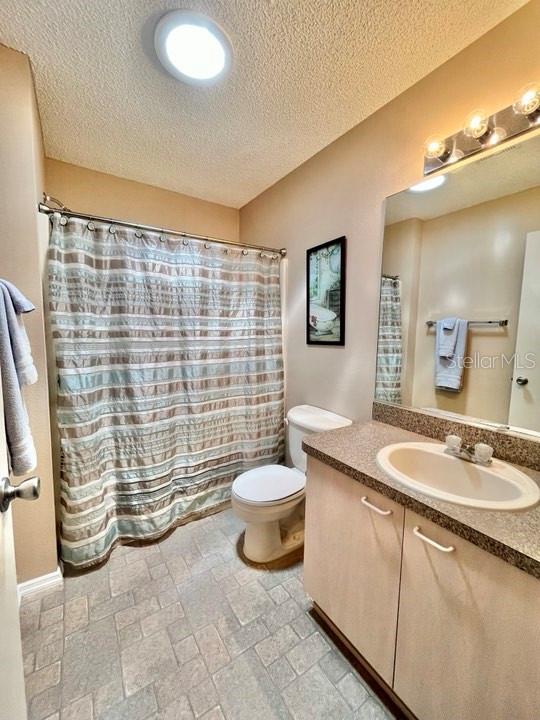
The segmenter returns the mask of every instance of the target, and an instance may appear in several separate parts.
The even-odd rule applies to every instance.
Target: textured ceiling
[[[29,54],[35,74],[47,156],[232,206],[241,206],[526,3],[522,0],[369,0],[183,0],[0,0],[0,42]],[[185,85],[168,76],[157,63],[152,48],[152,31],[158,19],[168,8],[185,7],[203,12],[217,20],[230,36],[234,50],[234,63],[231,74],[220,84],[204,88]]]

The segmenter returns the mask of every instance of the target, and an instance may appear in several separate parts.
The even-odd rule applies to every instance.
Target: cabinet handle
[[[365,495],[361,497],[361,502],[370,509],[379,514],[384,516],[388,516],[392,514],[393,510],[383,510],[379,508],[370,502]]]
[[[419,526],[414,526],[413,531],[414,535],[423,541],[429,544],[442,552],[449,553],[454,551],[455,547],[451,545],[449,546],[444,546],[431,539],[423,534]]]

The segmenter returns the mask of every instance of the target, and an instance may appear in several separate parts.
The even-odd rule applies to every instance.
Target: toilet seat
[[[287,502],[303,494],[305,489],[305,475],[300,470],[279,465],[266,465],[244,472],[235,479],[232,486],[233,496],[241,502],[258,506],[273,505]]]

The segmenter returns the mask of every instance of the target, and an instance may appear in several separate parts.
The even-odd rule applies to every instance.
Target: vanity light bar
[[[477,109],[469,114],[461,131],[444,139],[434,136],[427,139],[424,146],[424,176],[434,172],[524,133],[540,128],[540,82],[530,84],[522,88],[514,104],[488,116],[483,110]]]

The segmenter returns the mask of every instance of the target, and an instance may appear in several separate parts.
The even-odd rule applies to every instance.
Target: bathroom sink
[[[465,461],[446,452],[446,446],[438,443],[420,442],[406,442],[389,445],[381,449],[376,458],[378,466],[393,479],[412,489],[441,500],[471,507],[494,510],[516,510],[531,507],[540,500],[540,488],[531,478],[511,465],[495,458],[490,465],[484,466]]]

